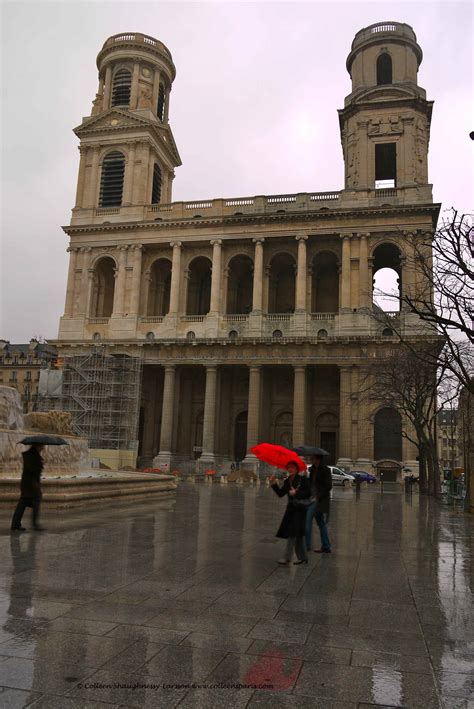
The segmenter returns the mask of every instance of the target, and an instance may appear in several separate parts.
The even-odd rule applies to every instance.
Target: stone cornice
[[[104,224],[74,225],[67,225],[62,227],[63,231],[69,235],[85,233],[95,234],[104,232],[117,231],[157,230],[164,231],[169,228],[193,229],[211,226],[235,225],[240,223],[261,225],[270,223],[318,220],[325,220],[329,217],[342,220],[364,216],[369,218],[373,217],[408,214],[420,214],[431,215],[435,224],[441,205],[437,203],[420,205],[398,205],[391,207],[365,207],[320,211],[297,212],[293,213],[253,214],[234,216],[203,218],[198,220],[194,218],[160,221],[121,222]]]

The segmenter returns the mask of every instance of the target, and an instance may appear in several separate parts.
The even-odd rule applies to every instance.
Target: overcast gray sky
[[[337,114],[351,86],[344,64],[354,35],[361,28],[375,22],[391,20],[412,24],[424,53],[418,81],[434,104],[428,171],[436,200],[464,211],[472,211],[474,143],[467,136],[473,128],[473,5],[469,2],[214,2],[32,2],[1,2],[2,26],[2,270],[0,336],[15,342],[27,342],[34,333],[55,339],[64,305],[68,241],[60,226],[68,223],[75,194],[78,163],[77,140],[72,131],[90,111],[97,87],[96,55],[107,37],[120,32],[139,31],[163,40],[172,53],[177,71],[170,102],[170,121],[183,163],[174,182],[173,200],[311,191],[337,190],[343,188],[343,165]]]

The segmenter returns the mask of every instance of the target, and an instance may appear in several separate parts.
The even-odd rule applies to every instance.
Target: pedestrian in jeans
[[[311,496],[312,503],[308,509],[306,520],[306,526],[305,533],[307,550],[311,547],[311,543],[312,521],[314,517],[319,528],[321,541],[321,548],[317,550],[315,548],[315,553],[331,553],[331,545],[328,532],[327,525],[329,517],[330,503],[330,492],[332,488],[332,478],[330,468],[326,465],[322,463],[322,456],[311,456],[311,462],[312,464],[309,469],[309,476]]]
[[[11,531],[25,531],[25,528],[21,525],[23,515],[26,507],[32,507],[33,528],[38,531],[42,529],[39,524],[39,511],[42,493],[41,490],[41,473],[44,467],[41,452],[44,446],[39,444],[33,444],[27,451],[22,453],[23,459],[23,469],[21,481],[21,490],[20,497],[13,516],[11,526]]]
[[[310,482],[305,469],[299,471],[296,463],[290,462],[287,466],[288,476],[280,489],[274,476],[270,476],[270,484],[275,493],[280,497],[288,496],[288,504],[276,536],[287,540],[287,544],[285,558],[281,559],[278,563],[282,565],[290,565],[294,549],[298,560],[293,564],[297,565],[308,563],[304,540],[307,507],[309,503],[310,491]]]

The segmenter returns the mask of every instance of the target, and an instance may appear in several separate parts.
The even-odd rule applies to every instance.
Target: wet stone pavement
[[[269,489],[184,483],[175,499],[109,509],[45,514],[46,532],[10,536],[8,512],[0,512],[0,708],[83,709],[119,707],[261,707],[314,707],[322,709],[366,709],[370,707],[405,707],[466,709],[474,707],[473,537],[474,519],[425,499],[367,489],[358,498],[353,490],[334,490],[330,530],[335,552],[331,555],[311,554],[309,566],[277,567],[285,544],[274,537],[285,505]]]

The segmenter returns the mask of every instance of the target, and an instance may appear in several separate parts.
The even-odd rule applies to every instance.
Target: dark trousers
[[[33,526],[36,527],[38,526],[39,511],[41,499],[40,497],[25,497],[21,496],[19,500],[12,518],[11,528],[16,529],[21,526],[22,518],[26,507],[32,507],[32,512]]]
[[[316,522],[319,528],[321,540],[322,549],[331,550],[331,546],[327,527],[326,514],[319,511],[315,511],[315,515]]]

